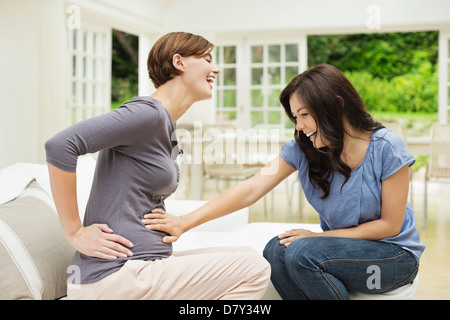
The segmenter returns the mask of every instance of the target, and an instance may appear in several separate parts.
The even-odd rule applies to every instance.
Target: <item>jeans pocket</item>
[[[394,290],[398,288],[412,283],[416,277],[418,273],[418,268],[416,268],[406,279],[400,282],[393,286],[394,287],[390,290]]]
[[[398,278],[396,283],[391,290],[394,290],[398,288],[409,284],[413,282],[416,277],[418,273],[419,267],[419,262],[417,258],[411,253],[409,251],[409,256],[407,256],[404,260],[402,264],[402,269],[398,270],[398,273],[402,274],[402,278]]]

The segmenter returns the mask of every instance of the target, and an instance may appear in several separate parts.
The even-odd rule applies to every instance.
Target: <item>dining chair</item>
[[[423,227],[426,227],[427,217],[428,195],[428,183],[431,179],[435,179],[438,181],[443,181],[450,182],[450,124],[436,124],[431,127],[431,140],[429,158],[424,181],[424,197],[423,220]]]

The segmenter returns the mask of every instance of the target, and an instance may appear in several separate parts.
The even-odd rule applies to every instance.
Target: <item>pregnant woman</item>
[[[70,244],[77,250],[72,263],[79,272],[80,283],[68,284],[68,299],[259,299],[264,294],[270,275],[270,266],[262,256],[247,248],[202,249],[174,254],[170,243],[163,243],[162,239],[167,233],[147,229],[142,221],[145,214],[155,209],[164,209],[164,200],[176,190],[180,173],[176,161],[179,150],[175,136],[175,123],[189,108],[194,102],[211,98],[213,82],[220,71],[213,62],[211,54],[213,45],[203,37],[183,32],[166,34],[156,42],[149,54],[148,61],[149,76],[157,90],[152,96],[137,97],[109,113],[80,122],[60,132],[46,142],[47,159],[53,196],[63,230]],[[76,168],[78,156],[99,151],[90,197],[87,205],[83,225],[79,216],[76,194]]]

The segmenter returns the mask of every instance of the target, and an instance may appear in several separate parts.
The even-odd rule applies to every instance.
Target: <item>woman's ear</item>
[[[177,53],[176,55],[175,53],[172,59],[173,66],[179,71],[184,71],[184,68],[183,59],[181,55]]]
[[[337,97],[342,108],[344,107],[344,100],[341,96],[337,96]]]

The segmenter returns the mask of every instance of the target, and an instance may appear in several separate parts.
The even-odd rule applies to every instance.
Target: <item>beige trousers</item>
[[[118,271],[94,283],[78,285],[68,284],[68,299],[129,299],[136,300],[140,299],[149,300],[207,300],[226,299],[230,300],[247,299],[261,299],[265,292],[270,278],[270,265],[263,257],[251,248],[241,247],[223,247],[219,248],[207,248],[176,252],[168,258],[152,261],[130,260]]]

